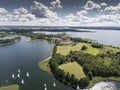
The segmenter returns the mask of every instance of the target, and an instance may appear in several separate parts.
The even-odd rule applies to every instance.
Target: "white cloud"
[[[107,5],[107,3],[100,3],[101,6],[106,7]]]
[[[97,10],[101,8],[102,7],[98,4],[94,3],[94,2],[89,0],[84,7],[85,10]]]
[[[8,13],[10,14],[0,15],[0,22],[6,22],[4,23],[9,22],[27,22],[31,21],[36,20],[36,19],[35,15],[29,14],[31,13],[25,14],[16,15],[18,14],[12,14]]]
[[[32,6],[31,7],[32,13],[28,12],[28,10],[22,7],[17,9],[14,9],[12,13],[7,13],[8,11],[3,8],[1,9],[0,7],[0,13],[2,12],[2,14],[0,14],[0,21],[0,25],[23,25],[44,26],[72,26],[89,25],[119,25],[120,23],[120,13],[118,13],[118,11],[120,11],[120,2],[118,5],[114,6],[108,6],[108,8],[106,3],[100,3],[100,5],[95,3],[92,1],[88,1],[84,7],[84,9],[73,14],[74,13],[72,13],[61,18],[56,15],[58,14],[54,12],[48,7],[43,4],[36,1],[34,1]],[[104,11],[109,12],[117,12],[117,13],[107,13],[101,12],[98,14],[94,15],[94,17],[89,15],[89,13],[92,10],[99,10],[97,9],[103,10],[104,7],[105,8]],[[55,8],[61,8],[58,6],[62,4],[57,5],[51,5]],[[5,13],[3,13],[4,10]],[[55,2],[54,0],[53,2]],[[101,7],[102,9],[100,9]],[[89,9],[90,11],[88,11]]]
[[[2,8],[0,8],[0,14],[5,14],[9,12],[5,9],[3,8]]]
[[[78,17],[80,15],[84,15],[88,14],[88,12],[84,10],[79,11],[81,12],[77,12]]]
[[[19,15],[22,14],[27,14],[28,12],[28,10],[22,7],[21,8],[15,9],[13,10],[13,14]]]
[[[27,21],[25,22],[29,21],[33,21],[37,19],[36,18],[35,15],[29,14],[24,14],[26,15],[21,15],[18,19],[18,21]]]
[[[60,0],[57,0],[50,2],[51,7],[49,8],[51,9],[62,8],[61,1]]]
[[[105,12],[109,12],[113,13],[120,12],[120,2],[118,5],[114,6],[109,6],[104,9]]]
[[[75,14],[76,15],[71,14],[67,15],[64,20],[64,22],[68,25],[105,25],[103,26],[107,25],[105,26],[112,25],[116,25],[120,24],[120,14],[98,14],[98,15],[94,17],[90,17],[90,16],[86,14],[88,13],[84,11],[84,14],[83,12],[82,14],[83,10],[80,11]]]
[[[43,4],[36,1],[34,1],[32,7],[31,5],[32,15],[33,13],[36,17],[43,18],[57,18],[57,13],[52,12],[48,7]]]
[[[76,15],[70,14],[65,17],[66,23],[68,23],[68,22],[74,25],[74,24],[79,25],[86,23],[90,23],[93,22],[94,18],[85,16],[88,14],[87,11],[83,10],[80,11],[75,14]]]

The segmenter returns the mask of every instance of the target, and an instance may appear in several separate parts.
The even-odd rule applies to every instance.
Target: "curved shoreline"
[[[119,82],[111,81],[102,81],[98,83],[97,83],[91,88],[88,90],[105,90],[103,89],[107,90],[105,89],[110,90],[119,90],[120,87]]]
[[[115,82],[119,82],[120,84],[120,78],[114,77],[110,77],[106,78],[102,77],[94,77],[93,80],[90,81],[90,83],[86,88],[86,89],[90,89],[94,87],[97,83],[106,82],[104,81]]]
[[[45,59],[39,62],[38,65],[41,70],[48,73],[52,73],[50,69],[49,64],[48,65],[50,58],[51,60],[52,56],[50,56]]]
[[[84,89],[90,89],[94,87],[97,83],[100,83],[106,81],[112,82],[110,81],[116,82],[120,82],[120,77],[94,77],[90,82],[90,84]],[[52,59],[52,56],[51,56],[49,57],[47,57],[47,58],[43,60],[38,64],[40,69],[45,72],[52,74],[52,71],[51,73],[50,68],[48,64],[51,57]]]

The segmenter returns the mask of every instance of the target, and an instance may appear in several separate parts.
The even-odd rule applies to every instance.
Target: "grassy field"
[[[49,65],[49,61],[51,57],[52,56],[49,57],[46,59],[40,62],[38,65],[40,68],[40,69],[49,73],[51,73]]]
[[[60,67],[57,67],[63,70],[67,73],[68,71],[70,74],[70,75],[74,74],[77,79],[79,79],[85,77],[85,75],[83,71],[83,68],[76,62],[71,62],[69,63],[58,66]]]
[[[97,55],[99,53],[99,49],[97,49],[90,46],[92,45],[84,43],[83,43],[79,43],[74,46],[69,45],[63,46],[57,46],[57,53],[60,53],[62,55],[67,55],[71,50],[74,51],[80,51],[83,45],[86,45],[88,48],[89,49],[85,50],[85,52],[95,55]]]
[[[12,85],[8,86],[0,87],[0,90],[19,90],[19,86],[17,85]]]
[[[98,53],[99,55],[99,49],[95,48],[94,49],[91,45],[87,45],[88,49],[84,51],[86,52],[96,56]]]

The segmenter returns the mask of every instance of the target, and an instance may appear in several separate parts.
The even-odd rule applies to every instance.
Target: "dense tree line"
[[[71,61],[75,60],[76,61],[82,66],[83,66],[83,69],[86,75],[90,72],[94,75],[92,76],[101,76],[105,77],[116,76],[120,76],[120,65],[119,67],[120,63],[120,54],[118,53],[114,54],[107,56],[109,55],[105,55],[106,58],[111,58],[112,60],[111,59],[112,63],[109,65],[105,64],[103,60],[106,60],[104,59],[99,55],[98,56],[94,56],[90,54],[79,51],[80,52],[72,52],[68,55],[71,57]]]
[[[73,42],[77,42],[90,43],[91,45],[92,41],[91,40],[87,40],[79,37],[78,39],[78,37],[76,38],[71,37],[71,39]]]
[[[91,78],[92,80],[92,76],[91,71],[87,76],[87,77],[80,79],[81,80],[76,79],[74,75],[72,74],[71,76],[68,72],[66,73],[65,74],[64,70],[59,69],[58,66],[65,63],[71,62],[74,60],[71,60],[76,58],[72,58],[72,54],[71,57],[69,56],[70,54],[67,56],[66,57],[59,54],[56,54],[57,49],[56,45],[53,50],[53,54],[52,57],[49,62],[51,70],[55,78],[60,81],[67,85],[72,86],[70,87],[76,88],[78,84],[80,87],[80,88],[84,88],[89,85],[89,82]],[[73,53],[72,50],[71,53]]]
[[[64,72],[64,70],[59,69],[58,66],[64,63],[67,63],[68,62],[65,56],[59,55],[61,54],[56,54],[57,47],[55,46],[53,50],[53,53],[52,58],[51,58],[49,63],[50,65],[51,70],[55,78],[60,81],[67,85],[69,85],[73,87],[74,88],[76,88],[79,82],[75,77],[74,75],[70,75],[67,71],[67,73]]]

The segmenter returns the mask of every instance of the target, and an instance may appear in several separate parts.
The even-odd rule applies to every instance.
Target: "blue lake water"
[[[48,74],[47,73],[42,71],[38,66],[38,63],[42,60],[48,57],[52,54],[52,49],[54,46],[54,45],[49,43],[46,41],[42,40],[38,40],[30,42],[27,42],[27,37],[22,37],[21,40],[13,44],[2,46],[0,46],[0,86],[7,85],[15,84],[19,84],[20,86],[20,90],[44,90],[43,84],[46,83],[47,85],[48,90],[73,90],[72,88],[62,84],[54,79],[52,75]],[[18,78],[16,77],[18,73],[18,69],[22,70],[21,71],[20,76],[20,78]],[[28,72],[30,73],[30,77],[28,78],[26,77],[26,73]],[[55,82],[57,86],[56,88],[53,88],[53,83]],[[15,74],[16,79],[12,79],[12,74]],[[24,79],[24,85],[21,84],[21,80]],[[5,81],[7,80],[8,82]]]

